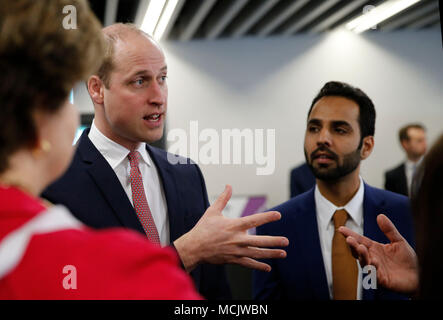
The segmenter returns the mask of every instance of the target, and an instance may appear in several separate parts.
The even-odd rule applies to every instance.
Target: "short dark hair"
[[[375,125],[376,113],[374,105],[371,99],[360,89],[343,82],[331,81],[326,83],[317,95],[313,100],[307,116],[309,117],[313,107],[317,101],[326,96],[338,96],[347,98],[357,103],[359,107],[359,125],[361,133],[360,148],[364,137],[369,136],[373,136],[375,132]]]
[[[0,11],[0,102],[1,107],[0,128],[0,173],[7,171],[9,156],[22,148],[33,148],[37,140],[37,131],[34,121],[34,115],[36,111],[41,111],[51,113],[57,112],[63,105],[74,85],[79,81],[85,79],[97,69],[101,63],[105,47],[100,23],[91,10],[85,0],[17,0],[1,6]],[[77,28],[71,29],[65,29],[63,25],[64,16],[63,7],[73,4],[77,13]]]
[[[422,124],[418,123],[412,123],[404,126],[399,130],[399,138],[400,142],[407,140],[409,140],[408,130],[412,128],[419,129],[425,131],[425,128]]]

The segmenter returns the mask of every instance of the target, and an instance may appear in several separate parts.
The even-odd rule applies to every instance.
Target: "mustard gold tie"
[[[335,230],[332,242],[332,267],[333,289],[333,300],[355,300],[357,295],[358,267],[349,247],[346,242],[345,238],[338,230],[339,226],[344,226],[348,217],[348,213],[343,209],[335,211],[333,218]]]

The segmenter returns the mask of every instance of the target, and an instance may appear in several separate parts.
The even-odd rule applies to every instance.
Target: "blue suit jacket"
[[[305,163],[291,170],[290,177],[290,199],[309,190],[315,185],[315,178],[311,170],[308,165]]]
[[[272,266],[272,271],[268,273],[258,271],[254,272],[254,298],[259,299],[281,299],[330,300],[319,236],[316,215],[316,209],[314,195],[314,187],[312,189],[272,209],[281,212],[282,216],[281,220],[257,228],[257,234],[265,234],[286,236],[289,240],[290,245],[286,248],[287,254],[287,259],[264,260]],[[388,191],[377,189],[365,184],[363,223],[364,235],[376,241],[384,243],[390,243],[376,223],[376,216],[381,213],[388,216],[406,240],[414,247],[412,216],[410,211],[408,198]],[[363,290],[363,300],[384,299],[404,299],[405,297],[382,288]]]
[[[45,190],[43,196],[52,202],[65,205],[76,217],[87,225],[96,228],[125,227],[145,234],[132,205],[113,170],[105,159],[88,138],[89,129],[84,131],[78,143],[78,147],[70,167],[63,176]],[[207,193],[202,173],[196,164],[191,164],[187,158],[187,164],[171,165],[168,161],[166,151],[150,146],[146,147],[158,171],[165,195],[169,218],[171,243],[188,231],[196,224],[209,205]],[[202,264],[191,273],[197,288],[202,295],[208,299],[230,299],[231,296],[224,267],[206,264]]]

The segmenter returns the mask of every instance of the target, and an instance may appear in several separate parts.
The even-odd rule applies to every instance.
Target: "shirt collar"
[[[104,135],[96,126],[94,120],[91,126],[88,136],[91,141],[94,145],[108,162],[113,170],[124,160],[126,159],[130,151],[126,148],[115,142]],[[137,149],[141,155],[144,162],[149,166],[151,166],[151,160],[147,152],[146,147],[146,143],[141,143]]]
[[[412,162],[411,160],[407,159],[406,158],[405,164],[406,168],[412,170],[415,165],[416,168],[420,165],[423,158],[423,156],[416,162]]]
[[[145,163],[149,166],[151,166],[151,160],[146,148],[146,143],[142,142],[137,149],[141,155],[142,158]]]
[[[317,216],[319,220],[320,225],[322,229],[327,229],[328,226],[336,210],[343,209],[347,211],[349,215],[356,225],[361,226],[363,222],[363,210],[364,188],[364,182],[360,175],[360,184],[358,190],[354,196],[345,206],[339,207],[336,206],[321,194],[317,185],[315,187],[315,200],[317,212]]]

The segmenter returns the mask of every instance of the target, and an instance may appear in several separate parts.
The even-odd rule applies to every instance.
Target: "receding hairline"
[[[323,100],[322,102],[325,103],[324,100],[326,99],[336,98],[344,100],[348,103],[354,107],[354,106],[358,108],[358,117],[360,117],[360,110],[359,105],[356,101],[351,98],[346,97],[338,95],[327,95],[322,97],[315,102],[310,109],[308,116],[308,120],[314,109],[318,105],[321,100]]]
[[[145,38],[154,45],[161,51],[163,51],[159,44],[152,36],[138,28],[136,25],[128,23],[117,23],[103,28],[102,31],[106,39],[109,40],[115,47],[115,43],[119,41],[125,42],[128,36],[140,36]]]
[[[425,126],[420,123],[410,123],[400,128],[398,134],[400,142],[405,141],[410,139],[409,134],[409,130],[414,129],[420,130],[426,133],[426,129]]]
[[[161,47],[154,38],[145,32],[139,29],[136,25],[128,23],[116,23],[102,29],[103,34],[106,41],[106,52],[102,64],[97,73],[98,77],[103,81],[105,87],[109,88],[111,74],[116,67],[116,48],[118,43],[126,44],[133,37],[141,37],[147,40],[149,44],[157,49],[164,57],[164,53]]]
[[[324,99],[333,98],[337,98],[347,100],[346,102],[353,108],[358,110],[357,119],[352,119],[357,122],[357,127],[360,132],[360,134],[362,134],[361,129],[359,124],[360,118],[360,108],[358,103],[352,99],[345,97],[337,95],[327,95],[329,96],[324,96],[317,100],[315,104],[312,107],[309,113],[307,120],[307,125],[314,122],[315,123],[319,121],[322,122],[323,120],[319,118],[313,118],[311,117],[313,112],[316,107],[318,107],[319,102]],[[337,119],[328,120],[332,123],[337,124],[342,123],[346,125],[351,127],[354,131],[354,128],[350,122],[346,120],[337,118]]]

